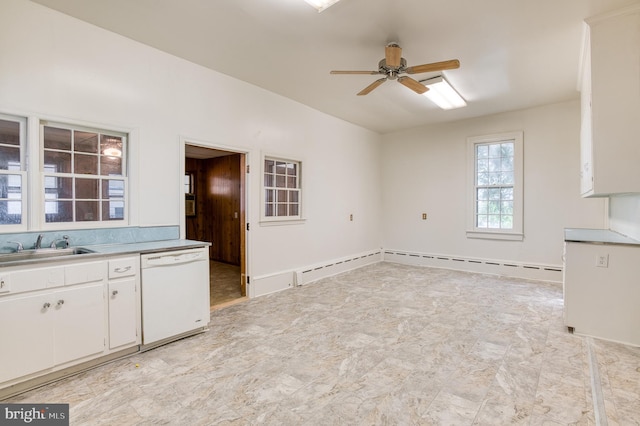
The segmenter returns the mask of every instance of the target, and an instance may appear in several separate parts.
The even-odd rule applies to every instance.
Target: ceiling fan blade
[[[398,77],[397,81],[412,90],[419,94],[422,94],[429,90],[428,87],[425,86],[419,82],[410,77],[404,76],[400,77]]]
[[[386,81],[386,78],[382,78],[375,81],[368,86],[366,87],[358,93],[356,94],[359,96],[367,95],[369,93]]]
[[[402,50],[399,46],[394,44],[390,44],[385,47],[385,59],[387,67],[400,67],[401,61]]]
[[[423,73],[443,70],[456,69],[460,67],[460,63],[458,59],[451,60],[445,61],[426,64],[409,67],[405,69],[405,72],[409,74]]]
[[[378,71],[338,71],[332,70],[334,71],[330,71],[330,74],[349,74],[356,75],[360,74],[365,75],[376,75],[381,73]]]

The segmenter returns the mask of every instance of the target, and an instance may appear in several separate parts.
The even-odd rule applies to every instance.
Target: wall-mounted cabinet
[[[640,193],[640,105],[640,4],[622,10],[588,19],[583,54],[580,86],[582,115],[581,132],[581,192],[583,196],[605,196],[622,193]]]

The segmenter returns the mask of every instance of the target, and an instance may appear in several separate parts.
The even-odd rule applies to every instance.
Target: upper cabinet
[[[583,53],[580,85],[582,114],[581,131],[581,192],[583,196],[605,196],[622,193],[640,193],[640,4],[625,9],[588,19]]]

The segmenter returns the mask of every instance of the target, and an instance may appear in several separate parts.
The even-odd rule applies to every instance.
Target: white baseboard
[[[296,285],[300,286],[328,277],[382,261],[382,250],[380,249],[329,261],[319,264],[309,266],[295,271]]]
[[[384,261],[410,265],[423,266],[497,275],[511,277],[545,281],[557,283],[562,283],[563,279],[563,270],[562,266],[525,263],[478,258],[470,258],[457,256],[419,253],[394,250],[384,250]]]

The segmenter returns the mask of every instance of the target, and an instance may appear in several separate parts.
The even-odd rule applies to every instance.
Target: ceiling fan
[[[377,80],[356,94],[359,96],[366,95],[382,84],[387,80],[396,80],[403,85],[419,94],[424,93],[430,89],[418,81],[408,76],[402,76],[399,74],[414,74],[439,71],[460,68],[459,60],[455,59],[451,60],[407,67],[406,59],[401,57],[402,53],[401,47],[396,43],[389,43],[385,48],[385,58],[379,61],[378,67],[378,71],[331,71],[330,74],[347,74],[384,75],[384,77]]]

